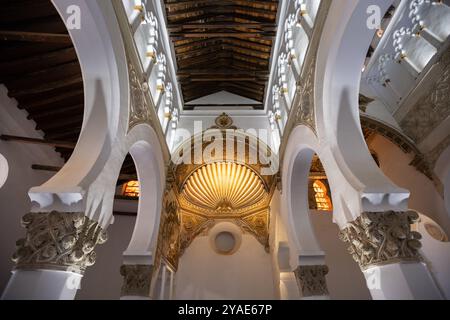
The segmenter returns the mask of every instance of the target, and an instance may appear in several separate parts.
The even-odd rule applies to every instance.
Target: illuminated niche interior
[[[327,188],[323,182],[319,180],[315,180],[313,184],[313,187],[315,199],[317,210],[324,211],[331,211],[332,209],[332,205],[330,197],[328,196],[328,192]]]
[[[220,212],[230,212],[234,210],[251,206],[263,200],[267,194],[264,186],[259,176],[253,171],[244,165],[231,162],[216,162],[201,167],[190,176],[184,186],[183,194],[188,201],[195,205]]]

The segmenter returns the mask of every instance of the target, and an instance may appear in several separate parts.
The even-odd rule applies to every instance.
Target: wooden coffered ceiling
[[[269,66],[271,51],[275,36],[278,1],[266,0],[251,1],[247,0],[199,0],[191,1],[165,0],[168,30],[175,49],[176,60],[178,69],[177,74],[181,87],[185,103],[216,92],[224,90],[262,103],[264,96],[269,75]]]
[[[18,139],[23,142],[53,145],[65,160],[69,159],[80,133],[82,124],[84,108],[84,94],[82,74],[76,52],[64,23],[50,0],[0,0],[0,84],[4,84],[8,90],[9,97],[17,100],[19,108],[26,111],[29,119],[36,123],[36,130],[41,130],[44,134],[44,139],[40,141],[33,139]],[[127,176],[134,176],[136,173],[132,159],[128,156],[122,168],[122,178],[120,182],[126,181]],[[45,164],[35,164],[34,169],[57,171],[58,168],[50,167]],[[0,132],[2,140],[17,140],[7,136],[8,132],[3,132],[0,127]]]

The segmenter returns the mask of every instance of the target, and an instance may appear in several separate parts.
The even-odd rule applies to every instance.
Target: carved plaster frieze
[[[419,100],[399,123],[404,132],[417,143],[421,142],[444,120],[450,116],[450,51],[447,51],[441,58],[439,63],[443,68],[443,72],[426,96]]]
[[[339,234],[340,239],[350,245],[348,251],[363,270],[372,266],[404,262],[416,262],[422,260],[419,251],[421,245],[420,241],[421,237],[420,233],[411,230],[411,225],[419,219],[418,213],[411,211],[401,212],[387,211],[385,212],[363,212],[356,220],[352,222],[344,229]]]
[[[297,88],[297,93],[299,96],[296,113],[295,114],[296,124],[299,125],[303,124],[308,126],[315,131],[314,91],[314,83],[315,63],[315,59],[313,59],[308,67],[307,72],[305,77],[299,81]]]
[[[269,252],[269,215],[268,210],[264,210],[264,211],[236,220],[236,224],[240,226],[243,231],[252,234],[264,247]]]
[[[94,264],[96,256],[94,249],[97,244],[103,244],[107,239],[107,234],[99,225],[96,221],[91,220],[82,213],[70,213],[53,211],[49,213],[28,213],[22,219],[22,224],[26,229],[26,237],[17,241],[17,250],[13,256],[13,261],[16,262],[16,269],[47,269],[66,270],[82,274],[87,267]]]
[[[330,295],[328,291],[325,277],[329,270],[326,265],[304,265],[298,267],[294,272],[299,288],[303,297],[319,296],[323,296]]]
[[[146,95],[148,91],[148,84],[143,82],[139,76],[138,72],[134,66],[130,61],[128,64],[129,71],[130,93],[130,101],[129,124],[129,129],[130,129],[137,125],[142,123],[146,123],[151,124],[151,117],[150,106],[148,105]]]
[[[166,203],[165,208],[165,216],[163,221],[162,230],[162,241],[161,245],[162,255],[169,264],[176,270],[178,266],[178,262],[180,253],[180,223],[178,215],[178,208],[177,203],[173,201]]]
[[[123,277],[123,283],[121,291],[121,296],[131,296],[150,297],[151,291],[151,282],[153,270],[153,265],[122,265],[120,269],[120,273]]]

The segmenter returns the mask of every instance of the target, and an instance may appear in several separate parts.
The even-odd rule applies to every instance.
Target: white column
[[[47,299],[53,300],[64,299],[74,299],[84,273],[85,269],[95,263],[95,254],[94,249],[96,245],[104,243],[107,239],[106,232],[100,227],[98,223],[88,218],[82,213],[58,212],[54,211],[39,213],[35,212],[26,214],[22,219],[22,224],[27,230],[25,238],[17,240],[17,249],[13,256],[16,266],[1,299],[13,300],[28,299],[36,300]]]
[[[349,252],[362,270],[373,299],[403,299],[407,300],[418,299],[439,299],[443,298],[425,263],[423,263],[419,251],[421,244],[419,240],[422,236],[418,232],[412,231],[410,225],[420,218],[415,211],[386,211],[382,212],[364,212],[339,233],[340,239],[349,244]]]
[[[159,299],[161,300],[165,300],[165,295],[166,277],[166,271],[167,269],[165,265],[162,265],[161,286],[160,291],[160,295]]]
[[[12,275],[4,292],[1,298],[3,300],[74,300],[77,291],[80,287],[80,283],[83,276],[80,274],[67,271],[47,270],[13,270]]]
[[[170,300],[174,300],[174,272],[170,272],[170,289],[169,298]]]
[[[367,284],[369,290],[374,300],[439,300],[443,298],[430,273],[427,267],[424,263],[396,263],[382,266],[373,266],[363,271]]]
[[[281,272],[280,275],[280,299],[283,300],[296,300],[300,299],[299,290],[298,286],[297,281],[293,272]]]

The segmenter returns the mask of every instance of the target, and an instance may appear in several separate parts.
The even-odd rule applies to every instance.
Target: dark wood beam
[[[260,103],[251,104],[245,103],[247,104],[186,104],[185,107],[187,106],[188,107],[246,107],[259,108],[264,106]]]
[[[271,31],[276,32],[276,26],[272,23],[256,23],[258,22],[250,23],[228,22],[229,23],[220,22],[216,23],[195,23],[179,25],[169,25],[168,29],[170,33],[178,30],[197,29],[217,29],[240,28],[245,28],[262,30],[267,31]]]
[[[0,30],[0,40],[7,41],[16,41],[33,42],[37,42],[66,44],[71,44],[72,42],[70,36],[67,34],[45,33],[35,32],[16,31],[4,30]]]
[[[182,33],[171,33],[171,38],[176,41],[181,40],[185,38],[221,38],[225,37],[234,38],[255,38],[272,40],[276,33],[272,33],[264,32],[266,33],[238,32],[184,32]]]
[[[221,69],[205,68],[203,69],[188,69],[178,70],[177,74],[180,76],[195,76],[215,74],[220,75],[245,75],[260,76],[264,77],[267,76],[267,70],[241,70],[237,71],[228,69]]]
[[[79,83],[82,83],[83,80],[81,75],[75,75],[73,76],[67,77],[63,79],[42,83],[36,86],[32,87],[23,87],[15,89],[10,90],[10,94],[14,96],[18,96],[32,94],[40,93],[60,88]]]
[[[32,113],[31,110],[36,109],[59,102],[76,97],[84,97],[84,89],[76,89],[74,90],[68,90],[64,92],[57,94],[46,97],[48,98],[34,99],[31,101],[26,101],[20,104],[19,103],[19,108],[25,108],[28,112]],[[82,85],[82,82],[79,83]]]
[[[33,144],[44,145],[62,148],[72,149],[75,148],[76,143],[64,141],[53,140],[24,137],[11,135],[0,135],[0,140],[7,141],[11,141],[24,143]]]
[[[17,72],[21,70],[28,72],[57,65],[66,63],[77,60],[77,56],[74,47],[53,51],[47,53],[29,56],[30,57],[22,57],[17,59],[0,62],[0,72],[3,75],[8,75],[12,73]]]

